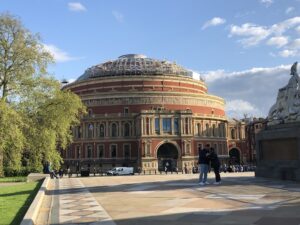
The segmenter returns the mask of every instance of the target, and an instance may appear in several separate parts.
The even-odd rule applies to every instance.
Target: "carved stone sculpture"
[[[300,121],[300,87],[299,89],[300,81],[299,76],[297,72],[297,62],[295,62],[292,66],[290,75],[292,76],[286,86],[280,89],[279,89],[277,98],[276,102],[271,108],[269,112],[268,119],[268,125],[274,125],[282,123],[286,123]]]

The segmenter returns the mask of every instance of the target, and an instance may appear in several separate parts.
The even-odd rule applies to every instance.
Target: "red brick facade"
[[[198,157],[198,148],[208,143],[216,149],[221,158],[228,159],[228,148],[227,144],[228,125],[224,109],[225,103],[222,98],[208,94],[206,84],[201,80],[197,80],[185,75],[189,72],[174,64],[166,64],[171,68],[171,72],[167,74],[148,73],[142,74],[138,71],[131,71],[116,75],[113,69],[108,70],[105,63],[90,69],[75,82],[65,86],[64,89],[70,90],[79,95],[88,109],[89,114],[82,119],[80,126],[73,128],[74,140],[68,152],[63,153],[66,166],[70,166],[74,171],[84,167],[90,167],[104,170],[116,166],[131,166],[145,170],[163,170],[167,165],[169,170],[188,168],[189,169],[196,165]],[[165,66],[166,62],[130,55],[108,63],[119,65],[130,63],[136,65],[149,63],[154,65],[151,71],[159,66]],[[183,76],[173,68],[183,71]],[[126,74],[135,72],[140,75]],[[98,66],[103,72],[97,72]],[[128,68],[136,68],[132,66]]]

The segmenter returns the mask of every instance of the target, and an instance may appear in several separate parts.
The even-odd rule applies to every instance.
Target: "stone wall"
[[[257,176],[273,178],[281,179],[286,180],[296,180],[300,181],[300,123],[293,123],[289,124],[282,124],[270,126],[264,130],[257,134],[256,144],[257,158],[257,169],[255,175]]]

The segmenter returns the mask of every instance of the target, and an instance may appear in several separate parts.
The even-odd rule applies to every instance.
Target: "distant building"
[[[171,170],[187,168],[188,170],[197,165],[198,157],[198,149],[208,144],[215,148],[222,161],[240,163],[248,156],[245,152],[245,123],[237,121],[227,121],[224,109],[225,103],[223,98],[208,94],[207,87],[204,81],[194,79],[191,72],[176,64],[168,61],[148,58],[143,55],[130,54],[92,67],[86,70],[84,74],[74,82],[65,86],[64,90],[70,90],[79,95],[88,109],[88,114],[81,121],[80,125],[73,128],[74,140],[68,151],[62,152],[65,164],[75,170],[82,168],[93,168],[105,170],[115,166],[131,166],[145,170],[162,170],[166,167]]]
[[[248,157],[248,161],[251,163],[255,163],[256,161],[256,136],[260,131],[265,129],[266,128],[267,120],[263,118],[253,118],[253,119],[246,121],[246,134]]]
[[[249,157],[247,149],[247,144],[245,132],[246,125],[244,121],[235,119],[229,119],[228,122],[227,134],[228,146],[229,160],[229,164],[244,164],[248,163],[248,159]]]

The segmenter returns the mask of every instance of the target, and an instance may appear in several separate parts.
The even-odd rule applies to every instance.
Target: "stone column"
[[[152,117],[152,121],[151,119],[152,123],[151,124],[152,130],[152,135],[156,134],[155,133],[155,117]]]
[[[171,120],[171,133],[173,136],[175,131],[174,130],[174,117],[172,117]]]
[[[144,123],[143,118],[142,116],[140,120],[141,126],[141,135],[145,134],[144,133]]]
[[[160,116],[159,120],[160,122],[159,126],[160,124],[160,134],[164,133],[163,132],[163,120]]]
[[[118,121],[119,126],[118,133],[118,137],[122,136],[122,125],[121,121]]]
[[[93,138],[96,138],[96,128],[97,130],[96,124],[98,123],[94,122],[93,123],[93,132],[94,130],[93,134]]]
[[[82,125],[81,130],[81,137],[84,138],[85,138],[85,122],[84,122],[80,125]]]
[[[105,134],[106,138],[108,136],[110,136],[109,131],[109,122],[107,121],[105,121]]]

